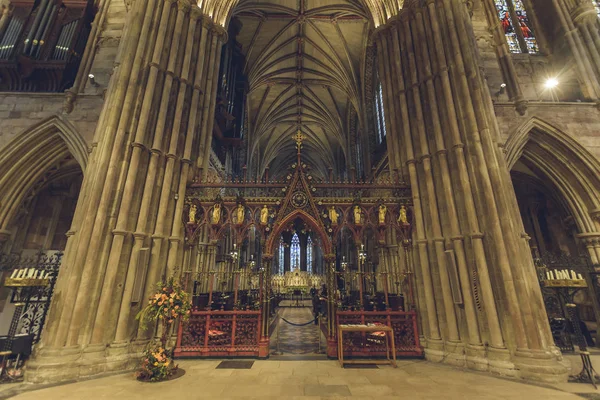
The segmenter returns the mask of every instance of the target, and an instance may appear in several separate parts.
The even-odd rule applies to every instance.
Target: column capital
[[[226,43],[228,39],[228,34],[227,30],[223,27],[217,24],[213,24],[211,27],[211,32],[215,35],[220,39],[222,40],[222,43]]]
[[[192,5],[191,7],[190,16],[193,21],[197,21],[201,19],[203,16],[203,14],[199,7],[196,5]]]
[[[575,236],[582,241],[583,244],[587,246],[595,246],[600,245],[600,232],[586,232],[588,233],[584,233],[576,234]]]
[[[572,19],[575,24],[580,25],[578,24],[596,23],[598,16],[592,2],[588,0],[589,1],[581,1],[575,6],[570,10],[570,15]]]
[[[335,261],[335,254],[325,254],[324,257],[323,257],[326,262],[330,263]]]
[[[187,12],[191,9],[192,5],[191,6],[190,0],[177,0],[177,6],[179,11]]]

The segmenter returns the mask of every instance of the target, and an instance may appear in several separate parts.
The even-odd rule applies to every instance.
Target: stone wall
[[[88,144],[91,143],[103,103],[102,97],[97,95],[79,96],[75,110],[69,114],[63,114],[62,108],[65,96],[61,94],[21,93],[1,93],[0,98],[0,151],[18,135],[35,125],[54,116],[59,116],[64,120],[71,123]]]
[[[503,142],[505,141],[531,119],[534,118],[544,121],[573,137],[591,153],[600,160],[600,113],[595,104],[587,103],[530,103],[527,112],[524,116],[519,115],[515,110],[512,104],[504,103],[494,105],[500,128]]]
[[[124,29],[127,13],[126,5],[124,0],[107,0],[101,2],[94,23],[101,23],[101,30],[96,37],[90,37],[87,47],[96,46],[89,70],[85,70],[84,61],[79,72],[86,77],[82,86],[82,93],[77,96],[72,113],[64,113],[63,108],[66,96],[60,93],[0,93],[0,151],[17,135],[40,122],[59,115],[63,120],[70,122],[89,145],[91,143],[103,103],[103,96],[107,88],[117,56],[117,51]],[[92,85],[86,76],[90,73],[94,75],[97,85]]]

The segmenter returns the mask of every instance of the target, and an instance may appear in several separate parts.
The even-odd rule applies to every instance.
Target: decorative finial
[[[306,140],[306,137],[302,134],[300,130],[297,131],[297,132],[292,138],[295,140],[297,149],[299,154],[302,147],[302,143],[305,138]]]

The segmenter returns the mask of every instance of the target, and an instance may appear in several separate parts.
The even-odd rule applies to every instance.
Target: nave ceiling
[[[364,9],[368,11],[375,27],[382,25],[389,19],[397,15],[399,10],[403,8],[404,0],[352,0],[347,2],[362,5]],[[223,26],[226,26],[233,11],[234,12],[237,5],[245,0],[198,0],[198,4],[205,13],[212,17],[215,22]],[[321,5],[329,2],[328,0],[312,0],[315,4]],[[289,0],[274,0],[273,3],[278,4],[284,3]],[[405,0],[408,1],[415,1],[413,0]]]
[[[364,80],[370,24],[368,11],[359,0],[241,0],[235,10],[234,16],[243,25],[237,39],[246,58],[244,70],[248,78],[249,90],[247,101],[248,121],[249,165],[255,165],[260,175],[268,165],[273,172],[282,171],[295,160],[295,145],[292,138],[299,128],[307,138],[304,145],[305,158],[315,169],[319,175],[326,175],[329,166],[337,172],[345,170],[353,163],[349,140],[350,124],[356,124],[356,129],[363,131],[365,124],[365,89]]]

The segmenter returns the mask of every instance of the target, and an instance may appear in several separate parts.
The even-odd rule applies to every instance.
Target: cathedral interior
[[[518,398],[530,389],[530,396],[571,399],[564,391],[521,385],[522,381],[566,386],[567,382],[596,387],[595,356],[600,363],[600,47],[600,2],[589,0],[0,0],[0,381],[33,388],[95,378],[108,387],[112,375],[126,388],[145,348],[158,337],[167,338],[174,357],[189,371],[185,377],[196,391],[217,359],[253,360],[256,374],[304,362],[308,375],[322,366],[333,377],[340,364],[371,360],[400,367],[366,372],[367,384],[393,382],[400,374],[426,376],[438,385],[437,374],[467,385],[480,380],[508,397],[488,397],[483,391],[472,398]],[[167,329],[155,325],[146,330],[138,318],[159,283],[176,280],[191,299],[191,315]],[[357,387],[322,383],[320,377],[301,394],[362,396]],[[388,384],[386,395],[436,396],[431,386],[409,381],[406,386]],[[221,376],[219,397],[235,390],[235,374]],[[44,398],[65,398],[68,386],[55,386]],[[94,388],[83,385],[70,396],[94,398]],[[132,393],[114,392],[113,396],[135,399],[145,392],[132,386]],[[16,390],[17,399],[35,398],[37,392]],[[283,387],[276,397],[296,394]]]

